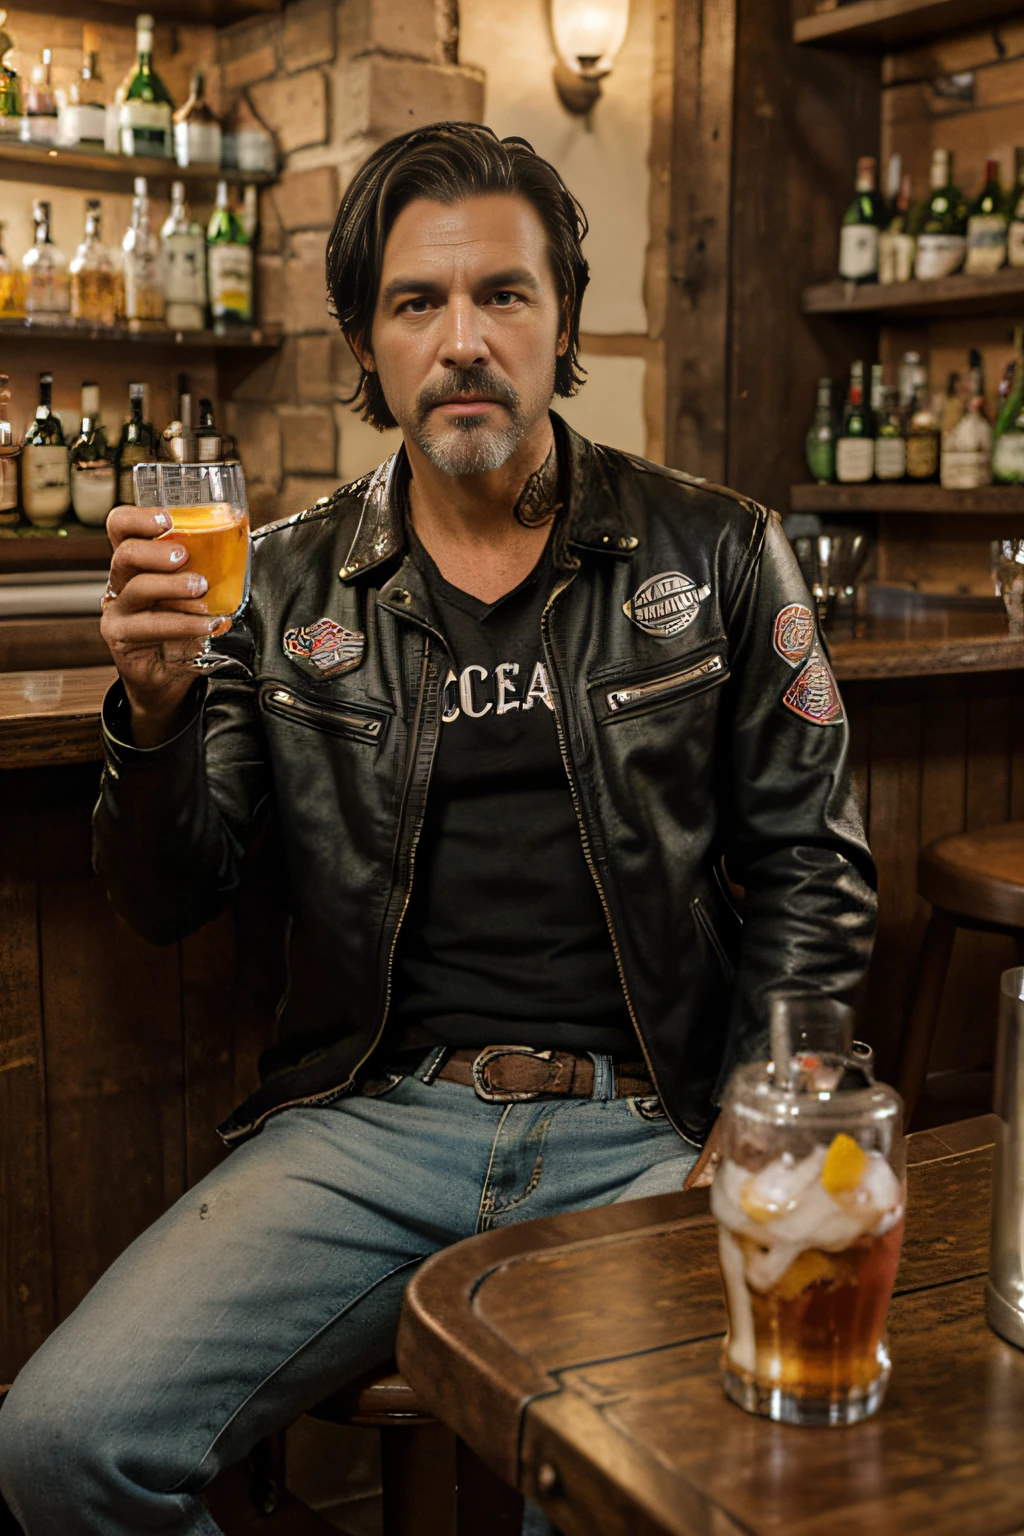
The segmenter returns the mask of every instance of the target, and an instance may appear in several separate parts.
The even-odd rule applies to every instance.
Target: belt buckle
[[[485,1077],[486,1070],[491,1062],[511,1055],[532,1057],[542,1059],[550,1054],[531,1047],[490,1046],[482,1049],[474,1059],[471,1067],[474,1090],[478,1098],[487,1103],[508,1103],[529,1101],[539,1097],[543,1090],[526,1090],[522,1091],[494,1089],[487,1084]]]

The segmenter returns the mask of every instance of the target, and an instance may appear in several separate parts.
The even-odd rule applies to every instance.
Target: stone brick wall
[[[227,428],[236,435],[247,477],[253,526],[293,513],[378,463],[396,444],[398,433],[378,434],[342,403],[356,380],[355,366],[326,305],[324,258],[327,237],[348,178],[370,151],[395,133],[442,119],[483,120],[483,73],[457,64],[452,0],[294,0],[279,14],[238,24],[218,33],[221,107],[227,111],[241,94],[277,139],[282,161],[281,180],[261,194],[257,278],[258,320],[284,329],[282,349],[252,372],[222,407]]]

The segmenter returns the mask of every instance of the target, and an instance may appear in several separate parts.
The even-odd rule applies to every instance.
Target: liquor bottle
[[[212,403],[208,398],[202,397],[199,402],[199,425],[196,430],[196,463],[219,462],[221,458],[222,437],[214,422]]]
[[[5,138],[17,137],[20,131],[23,109],[21,80],[8,57],[14,46],[12,39],[4,29],[8,12],[0,9],[0,142]]]
[[[11,396],[8,376],[0,373],[0,526],[10,526],[18,522],[18,464],[21,446],[15,442],[10,417]]]
[[[939,416],[939,427],[943,441],[962,419],[966,410],[966,392],[960,389],[960,374],[956,371],[951,371],[948,376],[946,392],[942,400]]]
[[[172,121],[173,105],[170,97],[152,65],[154,19],[151,15],[143,14],[137,17],[137,64],[121,105],[119,117],[121,152],[127,155],[146,155],[170,158],[172,152]]]
[[[923,365],[920,352],[908,350],[901,358],[898,370],[899,394],[899,406],[906,414],[912,409],[919,387],[928,385],[928,369]]]
[[[971,209],[967,224],[967,248],[964,270],[972,275],[996,271],[1005,264],[1007,251],[1008,221],[1004,206],[1005,199],[1000,182],[998,160],[990,158],[986,162],[985,184]]]
[[[173,132],[175,157],[180,167],[202,165],[220,167],[222,151],[222,132],[220,124],[204,97],[204,78],[201,69],[193,73],[191,93],[186,103],[173,114]]]
[[[158,437],[152,424],[145,419],[145,405],[146,385],[139,383],[129,384],[130,418],[123,426],[116,458],[118,481],[118,499],[121,504],[134,505],[134,489],[132,473],[135,464],[156,462],[158,455]]]
[[[1015,363],[1010,380],[1010,386],[993,430],[992,468],[993,480],[998,483],[1013,484],[1024,483],[1024,327],[1017,326],[1014,333]]]
[[[201,226],[190,219],[183,182],[177,181],[172,184],[172,200],[170,213],[161,230],[161,241],[164,265],[165,318],[168,326],[175,330],[202,330],[206,322],[207,289],[206,272],[206,240]]]
[[[904,479],[907,471],[907,446],[903,415],[899,407],[896,390],[883,388],[881,395],[881,404],[876,420],[876,434],[874,448],[874,475],[877,480],[891,482]]]
[[[52,376],[49,372],[39,374],[39,404],[22,444],[21,455],[23,512],[34,526],[51,527],[59,523],[70,508],[70,477],[69,454],[59,418],[52,410]]]
[[[848,397],[836,447],[836,479],[842,484],[865,483],[871,480],[874,467],[874,426],[870,410],[863,402],[863,362],[857,361],[852,364]]]
[[[225,169],[236,169],[252,174],[274,174],[277,167],[277,153],[274,139],[259,120],[243,95],[239,99],[223,126],[222,145],[222,163]]]
[[[806,459],[812,478],[819,484],[832,483],[835,478],[835,436],[832,407],[832,379],[820,378],[817,387],[817,403],[814,419],[808,431],[805,444]]]
[[[147,181],[145,177],[135,177],[134,182],[135,195],[133,199],[132,222],[123,239],[124,267],[124,306],[129,328],[138,331],[148,325],[163,325],[165,309],[161,249],[158,237],[151,227]]]
[[[857,283],[874,282],[878,277],[879,255],[879,233],[885,222],[884,206],[876,190],[876,161],[874,157],[861,157],[857,163],[855,196],[844,215],[840,241],[839,276],[847,281]]]
[[[30,82],[24,93],[21,139],[25,142],[53,145],[57,142],[58,124],[58,107],[51,80],[51,50],[45,47],[42,51],[41,63],[33,67]]]
[[[85,236],[70,264],[70,310],[72,319],[78,323],[111,328],[116,324],[120,291],[120,277],[112,252],[101,242],[101,204],[99,199],[87,199],[86,204]]]
[[[103,526],[116,500],[117,480],[114,451],[109,447],[100,418],[100,392],[96,383],[83,383],[81,394],[82,421],[79,435],[70,449],[70,482],[72,506],[79,521],[88,526]]]
[[[193,397],[187,386],[187,379],[183,374],[179,376],[179,393],[179,417],[166,425],[160,438],[160,457],[168,461],[182,463],[197,463],[197,436],[193,418]]]
[[[250,325],[252,320],[252,252],[239,219],[229,201],[227,182],[221,181],[218,185],[216,205],[207,228],[208,283],[211,313],[215,330],[221,331],[233,325]]]
[[[907,428],[906,441],[906,473],[909,480],[919,483],[933,481],[938,477],[940,436],[938,421],[926,382],[917,385]]]
[[[940,481],[945,488],[968,490],[991,484],[992,478],[992,428],[985,413],[984,382],[980,352],[972,348],[969,358],[968,391],[967,408],[953,427],[943,435]]]
[[[33,216],[35,224],[35,242],[22,259],[22,271],[24,280],[26,317],[29,322],[40,324],[61,324],[68,320],[70,303],[68,274],[66,256],[50,239],[50,202],[37,199],[33,204]]]
[[[930,176],[931,190],[918,236],[915,267],[916,277],[921,280],[930,280],[950,275],[958,270],[963,262],[966,250],[966,222],[962,195],[953,180],[951,151],[936,148],[933,152]]]
[[[247,239],[250,245],[254,246],[258,227],[258,189],[252,185],[246,185],[243,194],[243,204],[239,217]]]
[[[106,132],[106,93],[99,66],[99,53],[87,46],[84,52],[80,74],[72,83],[68,91],[66,101],[59,111],[58,142],[63,147],[83,146],[92,149],[104,148]]]
[[[1008,198],[1009,220],[1007,235],[1007,261],[1010,266],[1016,268],[1024,267],[1024,148],[1017,147],[1015,151],[1015,182],[1014,187]]]
[[[0,320],[25,319],[24,296],[24,280],[22,272],[7,255],[3,247],[3,231],[6,226],[4,221],[0,220]]]

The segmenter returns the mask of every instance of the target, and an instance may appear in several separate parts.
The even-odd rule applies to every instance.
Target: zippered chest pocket
[[[686,658],[679,658],[673,666],[624,679],[606,680],[589,685],[597,719],[602,723],[622,717],[660,708],[718,686],[730,676],[730,670],[724,647]]]
[[[342,704],[311,700],[278,683],[263,683],[259,690],[259,703],[262,711],[293,723],[321,731],[326,734],[375,744],[384,738],[388,716],[382,711],[374,711],[361,705]]]

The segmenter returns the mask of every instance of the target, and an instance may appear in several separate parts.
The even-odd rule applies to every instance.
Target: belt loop
[[[610,1054],[588,1052],[594,1064],[594,1081],[591,1098],[597,1100],[614,1099],[616,1095],[615,1084],[615,1072],[613,1060]]]

